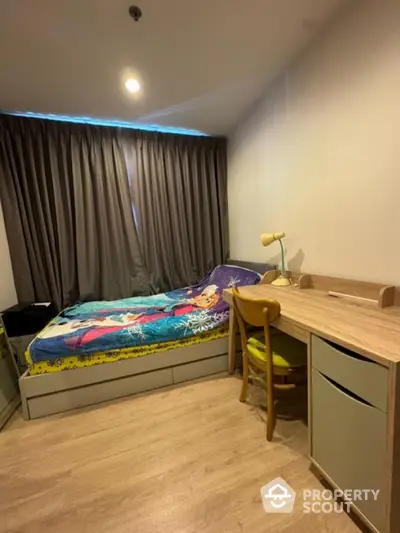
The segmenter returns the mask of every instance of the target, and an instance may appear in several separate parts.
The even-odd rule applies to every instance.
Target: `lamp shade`
[[[268,246],[273,242],[277,240],[279,240],[285,237],[285,233],[284,232],[281,232],[277,233],[263,233],[261,236],[261,241],[264,247]]]

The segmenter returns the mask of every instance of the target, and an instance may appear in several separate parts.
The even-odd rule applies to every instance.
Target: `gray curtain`
[[[16,286],[19,301],[52,301],[60,308],[77,300],[114,299],[149,293],[149,284],[138,242],[129,191],[128,174],[121,131],[117,129],[1,115],[0,120],[0,191]]]
[[[225,262],[228,256],[227,183],[226,143],[224,139],[141,132],[126,132],[124,140],[130,174],[132,197],[136,211],[139,238],[146,266],[151,278],[152,290],[158,292],[185,286],[197,281],[215,266]]]

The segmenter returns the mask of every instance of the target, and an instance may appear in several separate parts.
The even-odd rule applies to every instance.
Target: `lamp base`
[[[281,274],[278,278],[273,281],[272,280],[272,285],[279,286],[287,286],[291,285],[291,281],[287,274]]]

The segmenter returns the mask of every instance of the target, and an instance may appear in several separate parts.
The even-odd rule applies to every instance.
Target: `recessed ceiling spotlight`
[[[139,92],[141,87],[139,82],[137,79],[130,77],[125,82],[125,86],[128,91],[132,93],[136,93]]]

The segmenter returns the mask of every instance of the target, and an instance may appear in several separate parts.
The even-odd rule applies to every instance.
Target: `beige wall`
[[[0,202],[0,311],[1,311],[17,303],[17,300],[14,283],[9,252],[8,244],[4,224],[2,208]]]
[[[354,4],[344,16],[307,50],[270,90],[263,100],[230,139],[228,173],[231,258],[250,260],[278,260],[279,245],[275,243],[268,248],[261,247],[259,236],[260,232],[286,230],[288,237],[285,241],[290,268],[297,270],[400,284],[400,2],[396,0],[365,0]]]

